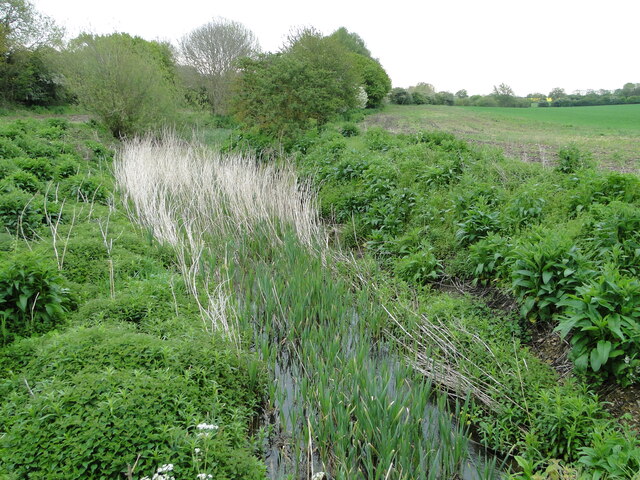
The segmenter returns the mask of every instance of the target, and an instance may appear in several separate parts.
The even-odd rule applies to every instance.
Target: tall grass
[[[225,331],[239,342],[241,338],[259,352],[272,371],[274,381],[269,391],[272,432],[272,477],[310,478],[320,470],[331,472],[333,478],[356,479],[405,479],[496,478],[492,463],[480,465],[470,457],[468,436],[463,425],[451,421],[451,415],[466,415],[467,404],[460,401],[452,412],[424,376],[397,360],[390,345],[371,332],[382,332],[390,317],[366,288],[354,289],[354,283],[326,266],[327,237],[319,221],[314,198],[307,186],[299,182],[290,166],[263,166],[251,158],[221,154],[180,142],[170,135],[159,140],[141,139],[126,143],[115,162],[116,177],[133,216],[159,240],[174,245],[181,270],[208,327]],[[438,397],[442,400],[435,408],[432,402]]]
[[[161,138],[145,137],[125,142],[114,162],[115,177],[131,216],[155,238],[176,248],[178,262],[188,289],[195,299],[207,327],[225,332],[237,340],[232,311],[227,308],[226,282],[221,277],[222,269],[207,269],[205,259],[214,256],[223,256],[223,264],[231,260],[218,248],[224,241],[210,242],[209,239],[239,239],[246,235],[258,235],[273,246],[284,243],[284,226],[290,226],[300,242],[310,248],[319,248],[328,243],[318,220],[317,210],[308,185],[299,182],[292,168],[263,165],[251,157],[236,155],[223,155],[196,144],[184,142],[171,132],[166,132]]]

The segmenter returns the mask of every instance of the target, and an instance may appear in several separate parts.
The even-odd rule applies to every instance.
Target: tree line
[[[588,90],[584,92],[579,91],[569,94],[562,88],[555,88],[547,94],[539,93],[531,93],[524,97],[517,96],[511,87],[503,83],[495,87],[490,95],[475,95],[469,96],[466,89],[459,90],[455,94],[447,91],[437,91],[430,83],[418,83],[417,85],[406,88],[395,88],[391,90],[389,97],[391,103],[402,105],[421,105],[426,104],[460,106],[502,107],[516,107],[520,108],[539,107],[597,106],[599,105],[640,104],[640,83],[627,83],[621,88],[614,90]]]
[[[222,18],[216,18],[188,33],[175,45],[166,42],[150,41],[124,33],[105,35],[82,34],[67,42],[63,42],[63,30],[49,18],[37,12],[29,0],[0,0],[2,8],[0,15],[0,101],[3,105],[50,106],[78,103],[91,112],[119,138],[134,135],[175,120],[181,109],[197,107],[208,110],[218,116],[231,116],[242,128],[275,138],[290,137],[325,123],[333,116],[353,109],[380,107],[391,88],[391,81],[378,60],[372,57],[363,39],[343,27],[326,36],[310,27],[292,32],[278,52],[263,52],[254,34],[242,24]]]

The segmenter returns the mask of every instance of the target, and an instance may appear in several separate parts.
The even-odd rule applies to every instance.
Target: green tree
[[[350,51],[365,57],[371,58],[371,54],[362,38],[354,32],[349,32],[345,27],[341,27],[331,34],[330,37],[335,40],[345,48]]]
[[[59,77],[51,69],[47,60],[53,46],[60,46],[63,32],[51,19],[37,12],[31,3],[25,0],[0,0],[0,100],[9,103],[21,103],[29,105],[45,105],[60,102],[65,96]]]
[[[235,117],[249,129],[254,128],[274,138],[292,137],[311,126],[323,124],[336,114],[356,106],[360,83],[358,72],[353,63],[353,55],[333,39],[322,36],[314,30],[304,30],[293,34],[281,52],[274,54],[264,54],[255,59],[246,58],[240,61],[241,75],[236,86],[236,93],[232,107]]]
[[[461,89],[455,93],[455,96],[456,98],[465,99],[469,97],[468,93],[466,89]]]
[[[61,66],[64,70],[70,88],[77,96],[81,104],[98,116],[116,137],[124,137],[143,133],[146,129],[156,127],[161,123],[170,119],[176,111],[178,95],[172,70],[171,54],[167,46],[124,34],[114,34],[106,36],[99,36],[83,34],[71,42],[70,46],[63,58]]]
[[[492,94],[496,100],[498,106],[505,107],[510,107],[515,106],[516,102],[516,97],[514,92],[512,88],[503,83],[498,86],[494,86],[494,90]]]
[[[364,88],[367,95],[367,108],[376,108],[382,105],[385,98],[391,89],[391,80],[384,69],[377,60],[358,54],[352,54],[352,60],[360,77],[360,81]]]
[[[414,103],[412,94],[406,89],[400,87],[396,87],[391,90],[390,95],[390,101],[395,104],[404,105],[412,104]]]
[[[564,89],[556,87],[549,92],[548,97],[552,98],[553,101],[557,100],[561,98],[567,97],[567,95]]]

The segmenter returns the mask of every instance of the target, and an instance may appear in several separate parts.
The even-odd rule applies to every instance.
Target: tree
[[[60,46],[63,32],[50,18],[37,12],[31,3],[25,0],[0,0],[0,100],[11,103],[17,102],[29,105],[45,105],[57,103],[65,97],[64,90],[58,80],[59,75],[51,71],[48,58],[52,46]]]
[[[341,27],[327,37],[344,48],[344,49],[353,53],[352,59],[356,68],[361,78],[361,83],[364,88],[368,98],[366,107],[370,108],[375,108],[381,106],[384,99],[391,89],[391,81],[386,72],[378,60],[373,58],[364,41],[357,33],[348,31],[345,27]]]
[[[258,129],[263,133],[277,139],[292,138],[309,127],[326,123],[332,116],[356,106],[361,80],[353,63],[352,54],[332,38],[324,37],[314,30],[307,29],[293,33],[280,53],[259,55],[256,59],[246,58],[240,61],[241,73],[236,88],[232,109],[237,119],[243,123],[247,129]]]
[[[352,61],[360,78],[360,82],[364,88],[368,98],[367,99],[366,108],[376,108],[382,105],[385,98],[391,89],[391,81],[386,72],[377,60],[358,54],[352,54]]]
[[[396,87],[391,90],[390,95],[390,101],[395,104],[402,105],[408,105],[414,103],[412,94],[408,90],[404,88]]]
[[[468,98],[468,93],[466,89],[461,89],[455,93],[455,97],[460,99],[464,99]]]
[[[4,53],[18,46],[29,49],[45,45],[52,46],[61,44],[63,33],[63,29],[57,26],[51,18],[37,12],[32,4],[27,0],[0,0],[0,53]]]
[[[498,86],[494,86],[494,90],[492,94],[495,98],[498,106],[504,107],[508,107],[515,106],[516,98],[513,89],[509,86],[503,83]]]
[[[100,118],[115,136],[122,137],[144,133],[146,129],[158,126],[161,122],[166,121],[175,113],[178,97],[173,76],[172,64],[168,61],[172,56],[167,46],[156,42],[149,42],[138,37],[132,37],[126,34],[114,34],[106,36],[98,36],[83,34],[71,42],[69,48],[63,58],[61,64],[69,85],[82,104]]]
[[[564,89],[556,87],[557,88],[555,88],[549,92],[548,97],[555,101],[561,98],[567,97],[567,95]]]
[[[330,35],[330,38],[334,39],[346,49],[352,52],[366,57],[371,58],[371,54],[362,38],[354,32],[349,32],[345,27],[341,27]]]
[[[212,108],[215,113],[222,114],[226,113],[231,93],[231,87],[239,71],[238,60],[247,57],[254,57],[260,49],[256,38],[252,32],[240,23],[222,18],[218,18],[194,30],[182,38],[180,42],[180,51],[182,62],[196,71],[199,75],[199,79],[206,92]]]

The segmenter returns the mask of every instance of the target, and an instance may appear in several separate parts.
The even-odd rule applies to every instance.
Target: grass
[[[467,470],[477,472],[480,478],[494,478],[494,463],[484,463],[470,457],[466,424],[451,421],[450,416],[467,416],[468,404],[461,400],[452,412],[428,380],[402,361],[382,332],[391,319],[366,282],[359,282],[327,249],[327,239],[309,190],[295,176],[289,165],[265,167],[238,155],[222,156],[196,146],[186,146],[170,136],[159,142],[132,142],[124,146],[115,174],[131,205],[132,216],[157,236],[188,252],[186,270],[196,271],[194,296],[207,298],[207,285],[223,284],[228,303],[221,314],[234,314],[240,337],[254,346],[271,370],[274,383],[269,390],[272,436],[282,440],[272,453],[274,476],[310,477],[319,470],[330,471],[333,478],[364,479],[450,478]],[[440,397],[437,409],[431,404]]]
[[[366,124],[380,126],[396,132],[406,132],[424,130],[443,130],[479,144],[491,145],[504,149],[508,156],[531,162],[554,163],[558,149],[569,144],[575,144],[580,148],[593,152],[596,159],[603,167],[626,171],[640,171],[640,105],[623,105],[588,107],[518,109],[514,108],[480,107],[414,106],[389,105],[383,112],[367,117]]]

